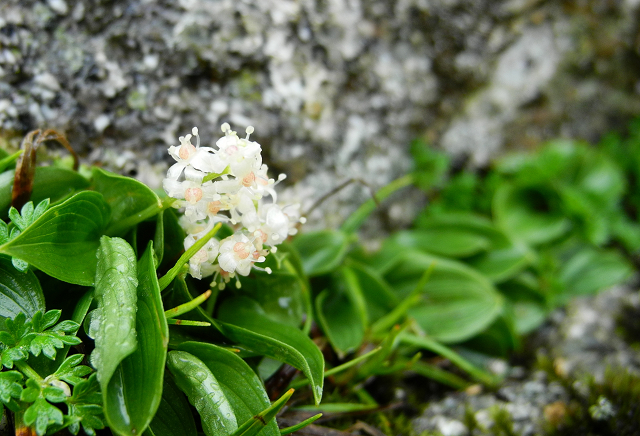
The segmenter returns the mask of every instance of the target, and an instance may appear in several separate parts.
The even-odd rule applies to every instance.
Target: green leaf
[[[356,276],[353,270],[347,267],[342,267],[334,275],[334,286],[320,293],[316,299],[316,309],[319,322],[332,345],[340,357],[356,350],[363,343],[365,331],[368,325],[368,319],[365,301]]]
[[[23,390],[21,382],[23,378],[22,374],[16,371],[4,371],[0,373],[0,401],[3,403],[8,404],[12,398],[19,399],[21,395]]]
[[[351,239],[347,233],[339,231],[324,230],[299,234],[293,239],[292,244],[300,254],[305,274],[310,277],[321,275],[332,271],[340,265],[349,247]]]
[[[104,417],[102,413],[102,407],[97,404],[70,404],[68,413],[69,417],[74,418],[76,422],[75,422],[68,427],[73,434],[78,434],[80,425],[81,425],[84,431],[88,435],[95,435],[95,429],[104,429],[105,427]]]
[[[276,255],[281,255],[279,248],[277,253],[272,253],[261,267],[269,267],[273,270],[271,274],[259,271],[253,272],[250,276],[242,278],[242,288],[234,292],[247,296],[256,301],[271,319],[298,328],[302,322],[307,308],[305,299],[309,297],[309,286],[305,277],[299,275],[290,260],[288,255],[278,263],[275,259]]]
[[[19,150],[16,152],[10,155],[4,150],[0,148],[0,172],[5,171],[9,166],[13,165],[23,152],[23,150]]]
[[[52,328],[47,329],[56,323],[60,316],[60,310],[47,311],[43,316],[41,312],[37,312],[32,319],[34,333],[29,345],[29,350],[32,355],[37,356],[42,352],[47,357],[52,360],[56,358],[57,349],[61,349],[68,345],[77,345],[81,343],[81,340],[75,336],[75,332],[79,329],[79,324],[72,321],[64,321]]]
[[[172,267],[176,262],[180,255],[184,250],[184,241],[186,236],[184,230],[180,225],[177,218],[176,213],[173,209],[170,208],[163,211],[163,229],[164,231],[163,238],[164,253],[160,262],[159,271],[165,271]],[[155,243],[153,247],[159,248]]]
[[[122,239],[103,236],[100,241],[97,261],[95,295],[98,307],[92,314],[90,334],[95,340],[95,348],[91,355],[91,362],[96,371],[104,397],[106,395],[111,379],[120,363],[129,355],[134,352],[137,346],[136,331],[137,286],[138,282],[135,256],[131,247]]]
[[[518,346],[518,339],[513,314],[510,310],[512,306],[505,304],[503,313],[495,319],[492,324],[477,335],[464,343],[463,346],[487,355],[507,358]]]
[[[24,231],[30,225],[43,215],[50,203],[48,198],[39,203],[35,209],[32,201],[27,202],[22,208],[19,213],[13,206],[9,211],[9,216],[13,223],[20,231]]]
[[[60,380],[66,381],[72,385],[76,385],[83,381],[83,377],[84,377],[92,372],[91,368],[85,365],[80,365],[84,357],[84,354],[75,354],[65,359],[58,369],[55,371],[54,375]]]
[[[40,397],[34,400],[36,401],[24,412],[24,424],[28,426],[34,426],[38,435],[39,436],[44,435],[48,426],[56,424],[61,425],[63,422],[63,414],[58,408],[50,404],[43,398]]]
[[[278,412],[282,409],[293,393],[294,389],[291,389],[266,409],[249,419],[236,430],[233,434],[233,436],[255,436],[264,429],[264,427],[272,423]],[[276,434],[280,434],[279,430]]]
[[[164,211],[156,216],[156,224],[153,242],[155,256],[157,260],[157,264],[160,265],[162,262],[165,250],[164,245],[164,232],[165,234],[164,225]]]
[[[256,374],[242,359],[232,352],[212,344],[193,342],[186,342],[180,345],[179,349],[190,353],[199,359],[207,366],[219,383],[223,393],[229,402],[236,418],[237,422],[244,422],[252,418],[270,406],[270,402],[264,387]],[[279,435],[278,427],[273,420],[266,427],[261,434],[264,436]]]
[[[99,391],[99,384],[95,373],[88,378],[82,381],[74,387],[72,396],[66,400],[68,407],[68,416],[74,420],[69,426],[69,429],[74,435],[78,433],[81,425],[87,435],[95,435],[95,429],[103,429],[105,426],[104,417],[102,413],[101,399],[101,395]]]
[[[429,336],[443,342],[459,342],[470,338],[489,326],[501,311],[503,299],[488,279],[465,265],[455,261],[441,258],[414,251],[408,251],[390,270],[385,277],[401,296],[407,296],[415,287],[427,269],[433,266],[433,271],[422,293],[422,301],[407,311],[408,315],[413,317]]]
[[[476,254],[485,250],[490,247],[490,240],[486,237],[470,230],[458,228],[452,225],[440,226],[419,230],[401,231],[396,233],[391,237],[391,241],[403,247],[417,249],[437,255],[449,257],[465,257]]]
[[[416,186],[425,191],[442,186],[445,182],[451,159],[447,154],[432,147],[420,140],[414,140],[411,144],[410,151],[414,164],[413,172]]]
[[[226,300],[219,309],[220,320],[214,324],[225,336],[252,351],[289,364],[301,370],[311,381],[315,401],[318,405],[321,399],[324,379],[324,360],[322,354],[314,342],[306,336],[302,332],[287,325],[276,322],[269,318],[255,301],[245,297],[238,297]]]
[[[0,252],[20,258],[51,276],[63,281],[83,285],[93,285],[96,271],[96,251],[99,245],[98,240],[104,229],[109,212],[100,194],[92,192],[81,192],[59,205],[50,208],[34,223],[14,239],[0,246]]]
[[[104,413],[111,429],[121,435],[141,435],[152,420],[161,401],[164,372],[169,334],[155,271],[153,245],[150,241],[147,249],[138,264],[137,311],[135,318],[137,338],[137,348],[121,361],[107,387],[103,389]]]
[[[25,313],[29,319],[38,311],[44,311],[45,307],[44,295],[39,282],[34,273],[28,270],[24,273],[18,272],[13,266],[9,258],[0,255],[0,329],[4,329],[4,319],[8,318],[12,319],[20,313]]]
[[[591,294],[606,288],[623,282],[629,277],[633,270],[630,264],[618,252],[611,250],[600,250],[592,248],[581,248],[562,265],[559,274],[559,279],[564,285],[565,292],[559,296],[560,302],[574,296]]]
[[[33,190],[30,198],[34,203],[38,203],[46,199],[50,199],[51,203],[56,203],[89,186],[89,181],[77,172],[66,169],[50,166],[36,168],[33,183]],[[13,186],[14,171],[9,171],[0,175],[0,216],[6,216],[8,210],[11,204],[11,193]]]
[[[299,430],[311,424],[318,419],[324,415],[320,413],[309,418],[295,425],[285,428],[280,429],[281,435],[285,435],[290,434]]]
[[[535,253],[523,244],[511,243],[508,245],[494,249],[467,260],[470,265],[495,283],[502,282],[514,276],[535,261]]]
[[[315,302],[318,322],[338,355],[342,357],[356,349],[363,342],[365,329],[356,314],[356,310],[344,293],[339,293],[333,290],[325,289],[317,297]]]
[[[230,403],[216,378],[202,361],[189,353],[182,351],[172,351],[168,353],[167,364],[169,369],[173,375],[178,386],[187,396],[191,404],[196,408],[200,415],[204,432],[208,436],[224,436],[232,434],[238,427],[237,421]]]
[[[518,187],[504,183],[495,193],[493,201],[493,213],[498,226],[513,238],[529,244],[536,245],[552,241],[566,234],[571,229],[571,222],[561,211],[558,195],[555,191],[539,187]]]
[[[102,194],[111,208],[111,218],[107,234],[122,235],[130,228],[149,217],[141,213],[149,208],[157,207],[157,214],[163,210],[163,205],[160,199],[152,190],[142,183],[134,179],[108,172],[94,166],[92,172],[94,189]]]
[[[524,335],[530,333],[538,327],[545,321],[548,311],[549,296],[540,288],[539,281],[541,279],[529,272],[525,272],[501,284],[499,288],[502,294],[507,298],[510,309],[513,314],[513,320],[516,332],[520,335]]]
[[[178,388],[173,380],[167,375],[165,375],[162,393],[162,397],[158,409],[145,434],[152,436],[197,436],[197,431],[194,419],[188,402],[185,396]]]
[[[372,322],[378,320],[392,310],[399,303],[399,299],[393,292],[389,285],[376,270],[366,265],[349,260],[347,264],[356,276],[367,308],[368,317]]]

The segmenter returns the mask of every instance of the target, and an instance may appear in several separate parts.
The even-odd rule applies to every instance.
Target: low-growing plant
[[[104,427],[119,435],[272,435],[292,433],[319,418],[382,410],[366,387],[377,376],[409,371],[457,389],[476,383],[495,386],[500,378],[483,368],[481,356],[505,356],[518,346],[520,336],[538,327],[549,311],[572,296],[590,293],[626,279],[632,268],[626,257],[640,248],[640,231],[628,207],[638,205],[626,182],[636,180],[612,153],[613,145],[596,149],[574,142],[554,142],[532,156],[504,158],[483,174],[452,171],[448,158],[417,142],[413,147],[416,171],[382,188],[338,229],[296,233],[304,218],[296,205],[278,206],[275,185],[285,177],[269,178],[251,127],[243,139],[226,124],[216,147],[201,147],[197,128],[168,150],[176,161],[167,174],[163,192],[155,192],[138,181],[97,168],[35,165],[35,148],[46,141],[67,141],[52,131],[27,135],[20,153],[0,153],[0,345],[3,369],[0,373],[0,401],[12,414],[16,429],[41,435],[63,430],[93,434]],[[429,202],[412,229],[397,232],[383,240],[380,252],[368,253],[359,242],[358,231],[369,215],[392,193],[414,184],[425,191]],[[326,383],[350,402],[321,402]],[[274,417],[279,414],[289,427],[279,428]]]

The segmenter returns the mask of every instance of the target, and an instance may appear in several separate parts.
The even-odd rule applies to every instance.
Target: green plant
[[[21,157],[0,152],[0,336],[4,369],[0,373],[0,400],[14,415],[16,426],[41,435],[65,427],[90,434],[104,426],[119,435],[224,435],[285,435],[312,423],[322,412],[337,416],[381,410],[366,386],[373,378],[410,371],[456,389],[478,382],[494,387],[501,380],[483,367],[483,356],[506,355],[518,347],[520,337],[540,325],[549,311],[575,295],[588,294],[626,279],[632,269],[628,256],[640,248],[634,190],[637,167],[622,164],[612,145],[594,149],[576,142],[554,142],[532,155],[505,158],[483,173],[453,171],[447,157],[417,142],[412,146],[417,171],[385,186],[335,230],[304,232],[286,241],[303,221],[295,208],[287,210],[261,203],[261,196],[277,197],[259,157],[259,145],[232,132],[227,124],[217,149],[200,147],[197,131],[180,139],[181,146],[169,149],[176,160],[164,185],[170,196],[155,192],[139,182],[98,168],[74,170],[58,165],[38,167],[30,160],[37,143],[61,136],[29,134]],[[358,229],[383,200],[414,183],[424,190],[430,202],[411,228],[385,237],[380,252],[368,253],[359,242]],[[275,419],[292,397],[300,412],[316,414],[280,430]],[[330,401],[321,402],[323,391],[340,393]],[[634,151],[640,134],[633,140],[618,140]],[[89,366],[80,364],[85,354],[90,355]],[[186,211],[185,218],[175,212],[176,205]],[[350,403],[336,401],[346,395]]]

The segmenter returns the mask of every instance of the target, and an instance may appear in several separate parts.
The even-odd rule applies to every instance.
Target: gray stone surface
[[[350,177],[361,178],[377,188],[409,170],[408,145],[418,136],[455,154],[470,156],[471,164],[481,164],[504,147],[530,147],[547,138],[563,135],[593,140],[611,128],[619,126],[639,110],[638,1],[448,0],[185,0],[171,1],[5,0],[0,3],[0,140],[15,145],[23,134],[34,128],[51,127],[65,132],[75,147],[94,161],[137,174],[143,181],[157,185],[168,160],[166,147],[196,124],[205,142],[215,142],[221,122],[228,121],[241,132],[248,123],[256,127],[254,138],[263,144],[268,164],[289,174],[290,196],[308,203]],[[368,195],[368,189],[354,184],[314,217],[316,222],[334,225]],[[396,222],[409,220],[413,198],[407,197],[390,219]]]
[[[623,340],[618,333],[617,321],[621,315],[623,305],[637,309],[640,305],[640,293],[622,286],[601,293],[596,296],[579,298],[570,302],[566,309],[554,312],[546,326],[536,333],[536,351],[545,355],[553,364],[555,375],[574,381],[573,388],[587,399],[589,394],[585,378],[588,374],[598,383],[602,383],[606,369],[621,369],[640,374],[640,351]],[[509,369],[509,376],[495,393],[455,393],[428,405],[420,417],[412,422],[417,435],[424,431],[447,436],[471,434],[464,422],[465,410],[470,410],[481,428],[471,431],[473,435],[505,434],[496,431],[496,413],[507,413],[511,420],[515,434],[525,436],[545,434],[545,424],[555,420],[561,422],[571,395],[565,387],[556,381],[550,381],[547,373],[540,371],[528,374],[519,367]],[[604,397],[604,408],[611,407]]]

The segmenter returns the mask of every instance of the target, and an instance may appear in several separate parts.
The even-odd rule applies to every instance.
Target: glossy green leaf
[[[255,301],[245,297],[227,299],[219,308],[219,317],[221,322],[217,322],[216,326],[225,336],[246,348],[255,352],[289,364],[301,370],[311,381],[315,402],[319,403],[321,399],[324,380],[324,360],[321,352],[314,342],[300,331],[287,325],[276,322],[269,318]]]
[[[121,361],[106,389],[103,388],[104,412],[111,429],[121,435],[139,435],[146,429],[154,416],[161,400],[165,364],[168,342],[168,329],[156,276],[152,242],[150,242],[143,256],[138,263],[137,282],[137,310],[135,318],[137,342],[137,348]]]
[[[109,209],[99,193],[85,191],[77,194],[59,205],[49,208],[40,218],[14,239],[0,246],[0,252],[20,258],[46,273],[62,281],[88,286],[93,285],[96,271],[96,251],[99,245],[99,239],[103,232],[109,215]]]
[[[239,357],[235,353],[215,345],[195,342],[186,342],[180,345],[179,349],[190,353],[200,359],[209,369],[218,381],[223,392],[230,404],[238,423],[247,421],[271,406],[263,384],[254,371]],[[272,419],[263,430],[261,435],[266,436],[272,435],[276,436],[280,435],[276,423]]]
[[[45,301],[42,289],[38,280],[33,272],[29,270],[23,273],[14,268],[10,259],[5,256],[0,256],[0,330],[4,328],[4,319],[8,318],[13,319],[17,315],[23,311],[29,319],[38,311],[45,312]]]
[[[340,231],[322,230],[297,235],[292,244],[300,254],[303,267],[306,275],[310,277],[316,276],[328,273],[337,268],[341,263],[349,247],[350,239],[348,234]]]
[[[423,300],[408,311],[409,316],[413,316],[427,334],[437,340],[444,342],[457,342],[465,340],[475,335],[491,324],[502,308],[503,299],[488,279],[465,265],[455,261],[441,258],[410,250],[385,277],[401,296],[408,295],[421,278],[426,270],[432,267],[433,271],[423,291]]]
[[[38,203],[43,200],[49,198],[52,204],[64,199],[81,190],[86,189],[89,185],[89,181],[77,172],[59,167],[48,166],[48,167],[36,167],[33,183],[33,190],[30,199],[33,203]],[[11,193],[13,186],[14,171],[8,171],[0,175],[0,216],[5,217],[11,205]]]
[[[231,405],[224,393],[219,382],[206,365],[198,358],[184,351],[172,351],[168,353],[167,364],[178,386],[188,397],[189,401],[199,412],[204,432],[207,436],[226,436],[231,434],[239,427]]]
[[[94,166],[93,171],[93,183],[94,189],[102,194],[111,208],[111,219],[108,231],[109,234],[123,234],[130,228],[147,218],[146,214],[141,213],[149,208],[157,207],[156,213],[163,211],[163,205],[160,199],[152,190],[142,183],[134,179],[108,172]]]
[[[520,188],[507,184],[503,184],[494,195],[493,204],[493,213],[499,227],[512,237],[530,244],[536,245],[548,242],[558,238],[567,233],[571,227],[571,221],[561,213],[558,196],[553,190],[534,188]]]
[[[187,399],[169,376],[165,375],[161,401],[154,417],[144,435],[153,436],[197,436],[197,431],[195,422]]]
[[[130,245],[120,238],[111,238],[103,236],[100,241],[100,247],[98,251],[95,289],[94,294],[98,307],[92,314],[90,330],[90,335],[95,339],[95,348],[91,355],[91,363],[96,370],[105,401],[109,385],[113,376],[121,362],[129,355],[134,352],[137,346],[136,327],[137,287],[138,283],[136,261],[135,255]]]

